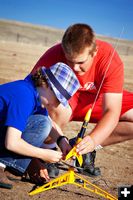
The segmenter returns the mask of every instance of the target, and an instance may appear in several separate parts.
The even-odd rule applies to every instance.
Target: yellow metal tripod
[[[115,200],[117,200],[117,198],[103,190],[97,186],[93,184],[87,180],[83,178],[74,172],[74,168],[72,167],[70,167],[67,173],[64,174],[49,182],[29,193],[29,195],[34,195],[42,192],[48,190],[62,186],[68,184],[73,184],[78,186],[89,191],[101,196],[106,199]],[[76,181],[79,179],[82,180],[81,183]]]
[[[69,167],[68,172],[47,183],[40,187],[30,192],[29,195],[34,195],[41,192],[55,188],[68,184],[73,184],[78,186],[89,191],[101,196],[104,198],[112,200],[117,200],[117,198],[103,190],[97,186],[93,184],[87,180],[83,178],[76,173],[74,171],[74,165],[73,167]],[[92,110],[90,109],[86,114],[83,124],[79,133],[78,132],[77,140],[75,145],[72,149],[67,155],[65,160],[67,160],[73,157],[74,156],[76,157],[81,167],[83,160],[82,156],[77,154],[76,149],[76,145],[81,141],[83,137],[89,121],[91,113]],[[77,182],[77,180],[79,180],[82,182]]]

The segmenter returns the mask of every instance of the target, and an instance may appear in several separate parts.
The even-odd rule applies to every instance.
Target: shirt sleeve
[[[101,92],[104,93],[121,93],[123,91],[124,77],[124,67],[122,62],[117,52],[111,47],[107,51],[102,57],[102,60],[100,62],[99,66],[100,66],[98,71],[99,77],[97,76],[99,87],[102,80],[104,80],[102,85]]]
[[[34,107],[34,102],[31,100],[27,98],[29,97],[24,95],[22,98],[20,96],[17,100],[11,101],[9,105],[8,106],[7,116],[6,119],[5,124],[6,126],[10,126],[15,128],[21,131],[21,133],[25,129],[28,117],[32,114]]]

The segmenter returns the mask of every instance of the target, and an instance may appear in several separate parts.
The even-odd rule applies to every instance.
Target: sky
[[[69,25],[76,23],[85,23],[90,25],[93,29],[96,34],[108,36],[118,38],[124,39],[133,40],[133,0],[0,0],[0,19],[14,20],[23,22],[30,23],[37,25],[42,25],[61,29],[66,30]]]

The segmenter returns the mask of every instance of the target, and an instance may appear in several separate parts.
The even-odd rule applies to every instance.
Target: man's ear
[[[94,52],[92,53],[92,57],[95,57],[96,56],[98,51],[98,47],[96,45],[96,48]]]

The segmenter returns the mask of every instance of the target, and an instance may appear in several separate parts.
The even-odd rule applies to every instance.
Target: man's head
[[[85,24],[75,24],[71,26],[66,30],[62,39],[62,47],[64,52],[69,66],[71,66],[74,70],[76,72],[80,74],[80,72],[83,73],[88,70],[88,69],[85,67],[90,65],[93,57],[95,56],[97,50],[96,47],[95,37],[94,33],[92,29],[89,25]]]
[[[69,66],[65,64],[60,62],[53,65],[49,68],[42,67],[40,70],[33,75],[32,76],[33,82],[34,80],[35,85],[39,87],[45,84],[46,85],[50,87],[53,91],[56,97],[59,101],[61,103],[65,106],[69,103],[67,102],[75,93],[79,88],[80,86],[79,82],[76,76]]]
[[[88,53],[92,54],[94,52],[96,47],[95,42],[95,37],[94,33],[92,29],[89,25],[86,24],[82,24],[78,23],[80,24],[75,24],[71,26],[69,26],[67,30],[66,30],[62,39],[62,46],[65,52],[66,53],[70,55],[74,55],[82,53],[86,47],[88,47],[90,48],[90,52]]]

